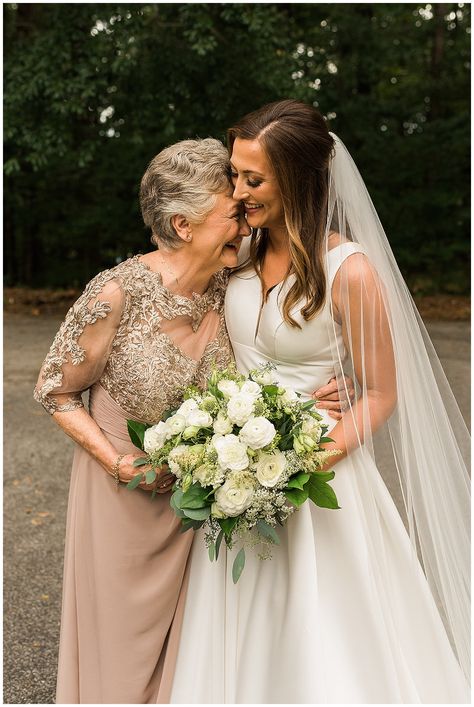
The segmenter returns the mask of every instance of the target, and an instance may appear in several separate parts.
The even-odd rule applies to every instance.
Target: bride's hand
[[[151,468],[151,464],[138,467],[132,465],[136,458],[141,458],[140,455],[129,454],[124,456],[120,462],[119,469],[119,478],[122,483],[127,483],[133,479],[137,474],[145,473]],[[166,493],[172,488],[175,478],[167,466],[163,466],[157,476],[156,480],[152,483],[148,485],[144,480],[137,486],[146,491],[152,491],[156,489],[157,493]]]
[[[355,393],[353,380],[348,376],[344,375],[345,387],[338,389],[336,377],[333,377],[328,384],[313,392],[312,397],[318,401],[315,406],[318,409],[325,409],[331,417],[337,420],[341,419],[343,414],[353,402],[355,398]]]

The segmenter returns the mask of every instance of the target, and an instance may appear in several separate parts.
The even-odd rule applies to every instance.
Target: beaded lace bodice
[[[114,267],[95,276],[68,313],[55,338],[42,367],[34,396],[50,413],[73,410],[83,405],[81,393],[96,383],[100,384],[127,415],[149,423],[157,423],[164,411],[178,403],[184,388],[191,383],[202,385],[210,374],[213,362],[225,367],[233,357],[224,322],[223,302],[228,276],[224,270],[213,277],[204,295],[193,294],[192,299],[173,293],[163,286],[160,274],[152,271],[137,255]]]

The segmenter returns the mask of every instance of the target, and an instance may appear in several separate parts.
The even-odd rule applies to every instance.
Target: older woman
[[[154,424],[165,410],[177,404],[184,386],[206,380],[213,361],[226,366],[231,356],[222,310],[226,268],[235,266],[242,237],[251,233],[229,188],[227,151],[218,140],[187,140],[165,149],[151,161],[141,183],[141,204],[145,224],[150,226],[159,249],[146,255],[137,255],[94,277],[67,315],[42,366],[34,396],[77,444],[73,465],[67,522],[62,619],[57,692],[57,703],[149,703],[166,700],[173,670],[185,585],[185,567],[193,535],[179,533],[180,524],[169,505],[169,495],[159,495],[152,503],[148,485],[133,493],[119,483],[129,481],[137,471],[132,462],[143,453],[132,445],[127,432],[127,417]],[[160,492],[168,491],[172,477],[164,472],[157,482]],[[90,388],[89,412],[84,408],[80,393]]]

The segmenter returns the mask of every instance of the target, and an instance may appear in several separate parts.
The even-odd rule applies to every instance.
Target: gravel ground
[[[73,444],[32,398],[32,392],[40,366],[61,320],[56,317],[32,317],[21,315],[7,315],[4,324],[4,588],[4,704],[52,704],[54,699],[60,611],[63,551],[69,475]],[[469,422],[469,400],[470,328],[467,322],[432,322],[427,325],[466,420]]]

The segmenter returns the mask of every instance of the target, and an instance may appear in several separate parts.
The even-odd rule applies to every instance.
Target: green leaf
[[[170,501],[170,505],[176,510],[180,510],[181,508],[181,500],[183,496],[183,491],[179,488],[175,490],[171,496]]]
[[[311,477],[315,476],[315,483],[318,482],[329,481],[333,479],[335,475],[335,471],[316,471],[311,473]]]
[[[330,509],[339,509],[337,498],[333,488],[326,482],[317,479],[317,473],[312,474],[306,488],[307,488],[309,497],[317,506]]]
[[[133,444],[137,447],[143,450],[144,438],[145,431],[151,426],[134,420],[127,420],[127,426],[130,438]]]
[[[263,520],[259,520],[256,525],[258,530],[261,535],[269,540],[278,546],[280,544],[280,540],[276,531],[275,528]]]
[[[271,396],[275,396],[278,392],[279,388],[275,385],[265,385],[267,386],[263,386],[263,390],[267,395]]]
[[[334,442],[335,441],[331,438],[327,437],[321,437],[319,441],[322,443]]]
[[[233,530],[237,522],[238,517],[229,517],[231,518],[220,519],[217,521],[227,537],[225,538],[230,538]]]
[[[236,584],[240,577],[245,565],[245,552],[244,548],[241,548],[236,557],[233,564],[232,571],[232,576],[234,584]]]
[[[208,506],[204,508],[191,509],[187,508],[181,508],[187,517],[196,520],[205,520],[209,517],[212,507]]]
[[[213,562],[215,558],[215,554],[216,548],[215,543],[211,543],[209,546],[208,551],[210,561]]]
[[[208,495],[208,490],[204,488],[199,484],[193,484],[183,495],[181,499],[180,506],[182,508],[199,509],[206,505],[206,499]]]
[[[310,410],[315,404],[316,401],[315,400],[311,400],[304,403],[302,403],[301,408],[306,411]]]
[[[296,489],[284,489],[284,493],[287,499],[294,505],[298,507],[302,505],[307,499],[309,494],[306,489],[302,490]]]
[[[136,467],[137,467],[149,464],[150,463],[148,458],[146,457],[137,457],[133,462],[133,466]]]
[[[218,535],[215,544],[215,558],[217,562],[221,543],[224,536],[224,532],[221,528],[221,530]]]
[[[190,529],[197,530],[203,525],[204,521],[197,521],[190,519],[186,519],[182,521],[182,524],[180,528],[180,532],[183,533]]]
[[[140,483],[145,478],[143,473],[140,473],[133,477],[134,478],[127,483],[127,488],[131,489],[135,489]]]
[[[294,488],[304,490],[304,486],[310,477],[309,473],[301,472],[290,478],[289,482],[287,484],[287,488]]]
[[[157,474],[155,470],[151,469],[146,472],[145,478],[148,485],[154,482],[156,478]]]

